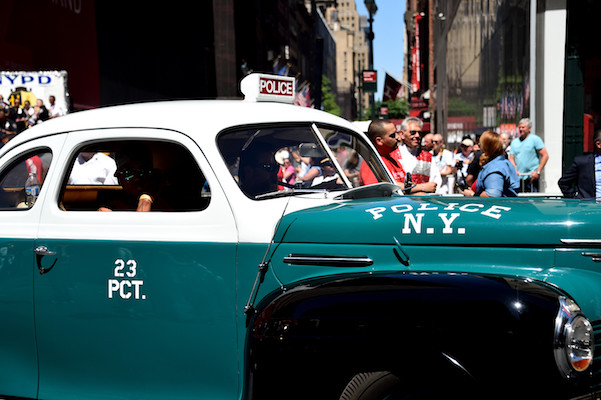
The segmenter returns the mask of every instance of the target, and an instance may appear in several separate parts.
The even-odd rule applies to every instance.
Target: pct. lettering
[[[117,293],[120,298],[124,299],[128,299],[132,298],[136,300],[142,299],[142,300],[146,299],[146,295],[141,293],[141,288],[143,285],[143,280],[124,280],[120,281],[116,279],[108,279],[108,298],[112,299],[114,294]]]

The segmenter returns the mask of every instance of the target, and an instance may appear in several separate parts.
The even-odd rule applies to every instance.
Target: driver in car
[[[247,196],[254,198],[258,195],[272,192],[278,190],[278,180],[277,176],[280,166],[275,160],[274,153],[270,147],[264,144],[257,143],[250,146],[243,151],[240,156],[239,173],[240,187]]]

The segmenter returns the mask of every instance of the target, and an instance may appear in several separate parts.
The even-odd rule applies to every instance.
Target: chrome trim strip
[[[361,267],[373,265],[373,260],[364,256],[340,256],[318,255],[309,255],[291,254],[288,256],[283,258],[283,261],[288,264],[295,265],[315,265],[320,266],[343,267]]]
[[[593,246],[597,246],[601,245],[601,239],[560,239],[561,242],[565,244],[574,245],[579,245],[586,246],[588,245]]]
[[[601,262],[601,253],[585,252],[581,252],[582,256],[587,257],[591,257],[593,262]]]

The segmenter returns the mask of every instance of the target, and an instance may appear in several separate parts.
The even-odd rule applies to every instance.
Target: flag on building
[[[398,93],[402,86],[400,82],[399,82],[387,73],[386,73],[384,86],[383,97],[383,101],[387,101],[396,100]]]

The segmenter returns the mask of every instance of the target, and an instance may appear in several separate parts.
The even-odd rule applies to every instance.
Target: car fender
[[[299,381],[311,382],[310,388],[326,379],[333,396],[357,373],[375,371],[392,371],[409,382],[425,382],[434,376],[452,382],[487,384],[489,380],[510,379],[513,374],[527,371],[531,376],[555,374],[553,355],[553,329],[560,293],[553,287],[541,282],[517,278],[445,273],[360,273],[307,280],[281,289],[264,298],[249,321],[247,341],[247,394],[253,398],[269,398]],[[525,350],[529,352],[527,365],[515,361],[521,359]],[[298,398],[310,395],[301,391]]]

